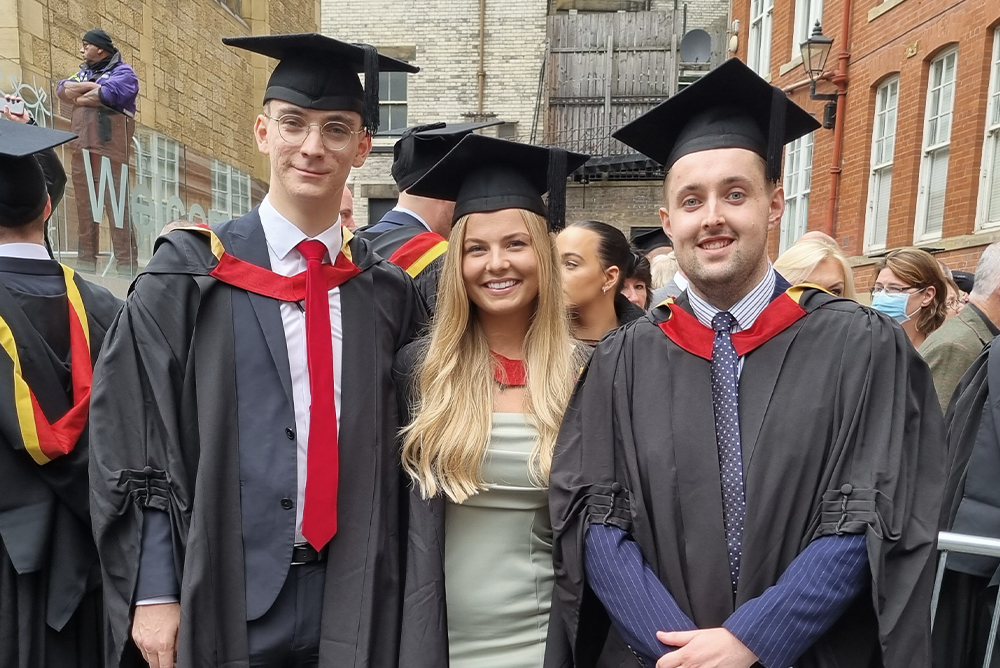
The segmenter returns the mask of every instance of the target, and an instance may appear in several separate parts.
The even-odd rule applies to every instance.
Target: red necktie
[[[307,259],[305,306],[307,354],[311,401],[307,464],[307,473],[303,514],[302,533],[310,545],[320,551],[337,532],[337,507],[339,464],[337,418],[335,402],[332,333],[327,282],[322,261],[328,250],[321,241],[305,240],[298,244],[297,249]]]

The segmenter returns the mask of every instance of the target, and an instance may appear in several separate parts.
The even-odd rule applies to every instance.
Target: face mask
[[[908,320],[923,307],[918,306],[913,313],[907,314],[906,309],[907,304],[910,294],[906,293],[894,294],[890,294],[883,292],[878,292],[873,296],[872,303],[873,308],[893,318],[901,324]]]

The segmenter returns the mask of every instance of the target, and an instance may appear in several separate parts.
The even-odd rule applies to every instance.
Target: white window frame
[[[151,194],[152,204],[155,215],[151,221],[145,213],[136,223],[142,230],[153,224],[162,224],[166,215],[166,203],[172,196],[179,196],[179,168],[181,148],[179,142],[154,131],[136,133],[134,140],[137,185],[147,185]]]
[[[785,169],[782,183],[785,193],[785,210],[780,224],[779,253],[783,252],[808,230],[809,209],[814,141],[814,133],[810,133],[786,145],[785,154]]]
[[[995,174],[994,170],[1000,170],[1000,26],[994,32],[994,37],[988,98],[980,184],[976,218],[977,222],[976,229],[981,230],[1000,228],[1000,175]],[[996,184],[996,189],[991,191],[990,184]]]
[[[932,223],[936,228],[939,222],[928,219],[935,214],[930,207],[930,186],[933,178],[932,169],[944,169],[943,197],[947,197],[947,184],[950,148],[950,138],[953,125],[953,115],[958,63],[958,47],[947,49],[932,60],[929,67],[922,150],[918,187],[918,196],[914,235],[914,243],[938,239],[942,237],[942,229],[929,229]],[[948,60],[951,60],[951,80],[947,80]],[[943,229],[943,212],[945,204],[942,200],[940,225]],[[940,80],[934,82],[940,71]]]
[[[218,0],[216,1],[236,17],[242,18],[242,0]]]
[[[251,209],[250,184],[250,175],[220,160],[213,159],[211,172],[212,176],[212,205],[210,218],[215,220],[224,221],[244,215]]]
[[[407,127],[409,82],[405,72],[384,72],[380,74],[379,97],[380,115],[383,108],[401,107],[404,111],[404,120],[402,125],[391,124],[391,108],[389,115],[390,123],[384,125],[380,123],[380,130],[400,130]],[[396,90],[401,84],[404,89],[404,93],[401,98],[396,97]]]
[[[750,27],[747,60],[748,66],[760,76],[767,78],[770,73],[770,62],[774,0],[751,0],[750,9]]]
[[[865,226],[864,249],[866,253],[885,249],[888,229],[888,209],[890,205],[899,94],[900,76],[896,75],[883,82],[877,89],[873,124],[868,195]]]
[[[820,21],[822,26],[823,0],[795,0],[794,6],[792,51],[791,56],[792,60],[801,57],[801,44],[807,40],[811,34],[816,21]]]

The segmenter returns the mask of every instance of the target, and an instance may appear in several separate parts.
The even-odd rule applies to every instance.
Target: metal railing
[[[636,151],[616,139],[611,135],[619,128],[621,124],[567,128],[549,132],[546,137],[548,144],[583,153],[587,153],[593,156],[601,156],[622,155],[634,153]]]
[[[933,629],[947,560],[949,553],[953,552],[964,554],[1000,558],[1000,539],[989,538],[948,532],[940,532],[938,538],[938,549],[940,553],[931,604],[931,624]],[[998,590],[996,605],[991,621],[990,630],[987,643],[983,668],[989,668],[993,653],[1000,620],[1000,590]]]

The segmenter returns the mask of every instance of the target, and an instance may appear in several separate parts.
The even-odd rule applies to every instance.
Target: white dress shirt
[[[776,286],[777,273],[769,263],[767,274],[752,290],[727,311],[737,320],[730,333],[735,333],[750,328],[770,302]],[[696,317],[705,326],[711,328],[714,316],[722,310],[709,303],[696,294],[694,290],[688,289],[689,302]],[[738,362],[737,375],[741,374],[745,356],[740,356]]]
[[[0,257],[4,257],[26,259],[51,260],[48,252],[43,244],[26,242],[14,242],[0,244]]]
[[[432,231],[428,224],[420,215],[413,211],[398,205],[393,208],[394,211],[402,212],[413,217],[423,225],[428,231]]]
[[[301,303],[281,302],[280,310],[288,354],[297,440],[297,492],[295,540],[296,544],[306,542],[301,532],[307,471],[307,457],[311,398],[309,381],[304,308]],[[307,262],[295,246],[309,237],[279,213],[265,197],[258,210],[265,237],[272,271],[282,276],[292,276],[306,270]],[[343,333],[341,304],[339,286],[329,290],[330,318],[332,330],[335,391],[335,400],[339,434],[341,408],[342,386]],[[336,224],[314,238],[327,246],[329,253],[328,261],[333,261],[342,248],[342,227],[339,217]]]

